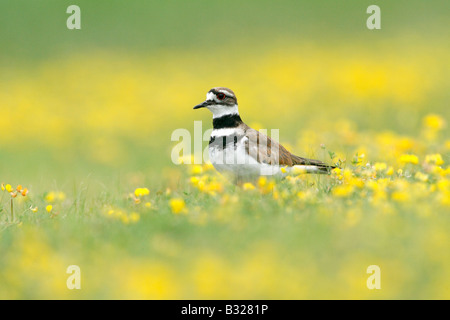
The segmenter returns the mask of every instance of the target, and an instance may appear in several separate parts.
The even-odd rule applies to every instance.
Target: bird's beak
[[[192,109],[195,109],[203,108],[205,107],[209,104],[207,100],[205,100],[205,101],[197,105]]]

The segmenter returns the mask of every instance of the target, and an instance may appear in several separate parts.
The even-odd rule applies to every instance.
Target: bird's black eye
[[[225,94],[221,93],[218,93],[217,96],[218,100],[223,100],[225,98]]]

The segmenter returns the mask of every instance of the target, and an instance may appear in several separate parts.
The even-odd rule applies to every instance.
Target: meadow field
[[[450,57],[448,5],[444,0],[427,3],[420,1],[378,1],[382,14],[382,30],[368,30],[366,8],[372,3],[361,1],[332,2],[270,1],[227,2],[185,1],[146,2],[142,1],[78,1],[82,16],[82,30],[66,29],[66,7],[73,3],[47,0],[36,3],[24,1],[0,2],[0,299],[450,299]],[[209,162],[189,164],[193,154],[180,155],[183,164],[172,163],[171,152],[177,142],[171,140],[172,131],[182,128],[194,132],[194,121],[201,121],[204,132],[213,124],[208,110],[192,110],[215,85],[229,87],[236,93],[242,119],[255,129],[279,129],[279,140],[292,153],[341,166],[328,175],[293,174],[280,181],[268,177],[236,186],[217,173]],[[69,289],[67,267],[76,265],[81,272],[81,289]],[[368,288],[368,266],[379,266],[381,289]]]

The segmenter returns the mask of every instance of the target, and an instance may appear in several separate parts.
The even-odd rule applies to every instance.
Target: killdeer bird
[[[328,173],[336,166],[328,165],[318,160],[303,158],[292,154],[280,144],[256,130],[251,128],[244,123],[239,115],[237,99],[233,91],[223,87],[214,87],[207,93],[205,101],[194,107],[194,109],[207,108],[213,113],[213,129],[209,143],[209,152],[210,160],[216,170],[222,173],[230,172],[239,182],[244,179],[262,175],[282,175],[291,171],[295,168],[300,169],[300,172],[313,173]]]

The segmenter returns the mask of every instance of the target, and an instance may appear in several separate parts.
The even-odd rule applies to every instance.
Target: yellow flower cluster
[[[400,156],[399,161],[400,163],[405,164],[418,164],[419,162],[419,160],[417,156],[412,154],[404,154]]]
[[[131,195],[129,196],[136,204],[140,204],[144,198],[150,194],[150,190],[147,188],[143,187],[139,188],[136,188],[133,194],[129,194]],[[145,202],[145,207],[148,208],[152,207],[151,202],[148,201]]]
[[[218,194],[223,192],[224,189],[223,184],[224,181],[219,176],[215,176],[210,174],[214,169],[211,163],[206,163],[203,165],[192,165],[190,169],[191,176],[190,179],[190,184],[202,193],[205,193],[214,196]]]
[[[307,175],[300,171],[286,177],[282,181],[262,176],[257,181],[245,182],[241,185],[242,190],[249,193],[256,192],[264,195],[270,193],[273,199],[283,201],[284,205],[294,195],[302,202],[318,202],[322,196],[321,201],[331,201],[341,199],[349,201],[365,198],[371,203],[378,204],[391,199],[395,203],[406,203],[414,199],[423,199],[426,195],[432,201],[446,205],[449,201],[448,177],[450,176],[450,167],[442,168],[445,163],[441,154],[437,153],[424,155],[424,162],[420,164],[418,155],[410,153],[403,153],[399,155],[396,162],[398,166],[380,161],[370,164],[362,165],[363,154],[358,153],[354,156],[351,164],[341,163],[345,166],[333,170],[331,174],[324,177],[329,190],[328,199],[324,198],[315,186],[314,175]],[[196,165],[189,168],[189,182],[202,192],[214,196],[218,193],[223,193],[225,198],[230,183],[223,181],[218,185],[217,180],[219,176],[216,172],[209,170],[204,170],[202,166]],[[185,209],[184,201],[177,206]]]
[[[132,211],[133,212],[128,212],[125,210],[120,208],[116,208],[108,207],[110,208],[105,208],[104,212],[105,212],[106,216],[113,219],[118,220],[125,224],[133,223],[137,223],[140,219],[140,217],[139,213]]]
[[[28,192],[28,188],[24,188],[20,185],[19,185],[14,189],[10,184],[6,184],[2,183],[1,186],[1,190],[10,193],[10,196],[13,198],[17,197],[18,194],[20,194],[24,197],[27,196]]]
[[[9,206],[10,214],[10,218],[9,222],[11,223],[15,223],[16,219],[15,215],[14,202],[16,201],[20,203],[22,203],[25,201],[29,201],[28,197],[27,196],[29,191],[28,188],[25,188],[21,186],[23,185],[19,185],[15,188],[13,188],[11,184],[9,184],[1,183],[0,187],[3,192],[5,192],[9,193],[10,199],[8,206]],[[0,212],[3,211],[2,205],[1,201],[3,200],[3,195],[0,200]],[[31,205],[29,208],[31,211],[35,212],[36,209]],[[18,195],[21,195],[22,197],[17,198]]]
[[[150,194],[150,192],[148,188],[136,188],[134,192],[135,196],[138,197],[142,197]]]

